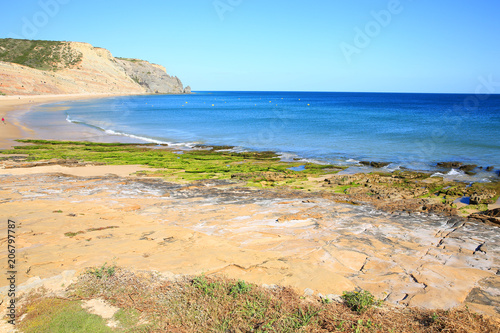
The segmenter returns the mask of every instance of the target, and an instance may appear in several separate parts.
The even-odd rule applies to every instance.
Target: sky
[[[86,42],[110,50],[114,56],[143,59],[166,66],[168,74],[177,76],[195,91],[329,91],[384,92],[473,93],[477,91],[500,94],[500,0],[467,1],[463,0],[318,0],[314,1],[296,0],[133,0],[26,0],[20,1],[0,0],[0,38],[16,38]]]

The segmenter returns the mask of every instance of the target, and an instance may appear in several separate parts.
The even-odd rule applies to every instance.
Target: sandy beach
[[[135,174],[148,167],[137,165],[90,165],[71,167],[57,164],[29,167],[12,163],[0,170],[1,188],[0,214],[17,222],[18,283],[21,291],[44,285],[56,289],[71,282],[88,267],[110,262],[134,270],[155,270],[169,276],[181,274],[217,274],[261,284],[289,285],[304,293],[312,295],[338,295],[347,290],[364,289],[393,305],[446,309],[468,305],[472,310],[498,317],[500,286],[500,233],[498,227],[449,216],[385,212],[370,205],[356,205],[330,194],[250,188],[241,186],[238,182],[211,180],[180,184]],[[8,120],[1,134],[1,148],[12,147],[14,139],[37,136],[30,129],[9,121],[16,111],[35,104],[77,99],[107,97],[111,95],[67,95],[32,97],[0,97],[0,114]],[[0,259],[5,270],[7,252],[4,247],[0,249]],[[0,291],[5,298],[6,285]],[[4,236],[1,240],[2,247],[7,242]]]

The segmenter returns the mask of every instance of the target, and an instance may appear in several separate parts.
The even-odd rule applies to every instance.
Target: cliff
[[[126,74],[139,84],[152,93],[190,93],[190,87],[183,88],[182,83],[179,78],[169,76],[166,71],[165,67],[147,62],[143,60],[138,59],[120,58],[116,58],[117,63],[124,69]]]
[[[12,39],[0,39],[0,94],[13,95],[73,94],[78,93],[129,93],[133,94],[154,93],[190,93],[190,87],[184,88],[182,83],[178,78],[168,75],[165,68],[142,60],[132,59],[116,58],[106,49],[95,47],[87,43],[20,40]]]

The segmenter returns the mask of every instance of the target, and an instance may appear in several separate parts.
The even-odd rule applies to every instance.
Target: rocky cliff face
[[[179,78],[169,76],[166,71],[165,67],[145,61],[137,59],[116,58],[117,63],[124,69],[126,74],[151,93],[190,93],[190,87],[183,88],[182,83]]]
[[[0,94],[13,95],[69,94],[82,93],[129,93],[133,94],[154,93],[190,93],[190,87],[184,88],[182,82],[176,77],[169,76],[164,67],[140,60],[132,59],[117,59],[106,49],[94,47],[88,43],[70,42],[55,42],[0,39]]]

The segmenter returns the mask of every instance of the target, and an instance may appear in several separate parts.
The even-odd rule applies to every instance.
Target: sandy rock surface
[[[69,270],[81,272],[87,267],[112,262],[128,268],[167,271],[177,274],[220,274],[257,283],[291,285],[302,291],[308,288],[315,294],[340,294],[344,291],[362,287],[391,303],[429,308],[450,308],[464,304],[495,316],[500,308],[500,231],[497,227],[453,217],[419,214],[391,214],[376,210],[370,206],[342,204],[329,199],[239,187],[227,181],[208,181],[187,185],[168,183],[155,179],[126,178],[107,175],[78,177],[64,174],[5,174],[0,176],[0,215],[16,221],[18,227],[16,239],[19,285],[35,278],[46,279]],[[3,236],[0,260],[5,266],[7,253]]]

